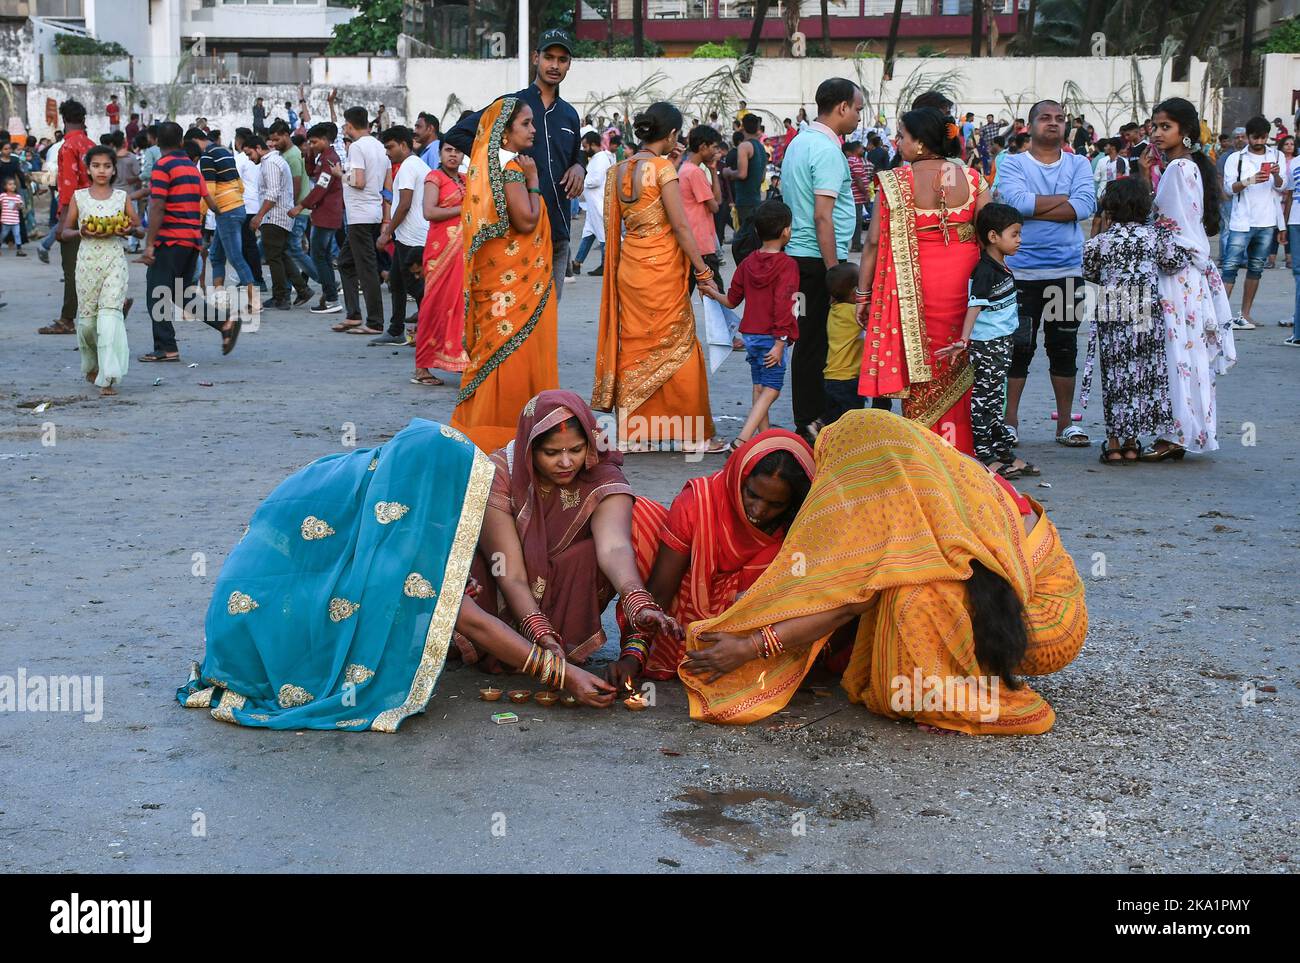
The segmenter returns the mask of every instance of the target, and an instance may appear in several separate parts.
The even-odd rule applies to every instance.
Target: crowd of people
[[[1041,507],[1009,484],[1042,471],[1021,455],[1020,404],[1041,339],[1054,401],[1054,443],[1072,449],[1094,445],[1075,415],[1080,326],[1091,317],[1079,403],[1087,405],[1099,363],[1107,466],[1172,461],[1218,449],[1215,379],[1233,364],[1262,272],[1287,242],[1295,139],[1259,118],[1217,140],[1189,101],[1173,97],[1108,138],[1049,98],[1011,122],[959,112],[942,92],[924,92],[889,130],[852,80],[830,77],[775,137],[745,102],[726,123],[658,101],[629,117],[584,117],[560,95],[574,47],[561,29],[538,38],[535,82],[462,115],[446,131],[426,112],[410,128],[328,96],[329,120],[311,118],[305,98],[277,119],[262,105],[228,140],[199,117],[187,129],[169,120],[89,143],[82,104],[65,102],[56,180],[65,294],[62,316],[42,333],[79,335],[85,376],[111,394],[126,372],[126,244],[138,242],[147,277],[154,345],[140,363],[177,362],[176,313],[206,321],[228,352],[263,308],[341,315],[332,331],[415,349],[411,384],[435,388],[460,378],[448,425],[417,421],[382,447],[306,468],[275,491],[224,568],[208,619],[208,655],[180,698],[241,725],[391,729],[424,705],[446,657],[526,672],[590,705],[607,705],[638,678],[682,678],[696,719],[747,723],[779,710],[819,655],[843,671],[848,695],[874,712],[965,732],[1045,732],[1053,712],[1019,677],[1057,670],[1077,654],[1087,626],[1080,581]],[[999,722],[971,712],[898,708],[888,683],[923,665],[1002,684]],[[751,371],[750,410],[736,438],[718,435],[694,292]],[[560,389],[558,314],[566,286],[601,285],[591,400]],[[669,507],[638,495],[621,468],[625,452],[727,453],[721,470],[690,482]],[[582,667],[605,640],[600,613],[619,596],[620,658],[599,678]],[[326,627],[357,619],[336,649],[307,642],[298,620],[316,604]],[[427,524],[440,538],[378,543],[375,526]],[[29,215],[33,204],[4,191],[0,219]],[[772,426],[788,372],[793,426]],[[1228,304],[1240,266],[1248,268],[1240,316]],[[407,489],[428,472],[447,482],[435,491]],[[330,513],[302,518],[302,504],[314,498]],[[282,593],[303,603],[265,605]]]

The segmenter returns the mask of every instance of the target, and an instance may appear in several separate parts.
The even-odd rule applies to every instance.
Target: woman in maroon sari
[[[458,149],[443,141],[440,154],[440,166],[426,175],[423,199],[423,212],[429,224],[423,255],[424,294],[419,309],[415,348],[415,373],[411,383],[438,387],[445,382],[432,374],[432,369],[463,372],[469,360],[463,346],[465,308],[461,207],[465,194],[464,180],[459,171],[463,155]]]
[[[877,174],[879,200],[862,257],[858,290],[859,322],[868,333],[858,391],[865,396],[902,398],[904,416],[928,427],[966,454],[974,455],[969,403],[974,373],[965,354],[950,359],[937,353],[960,337],[968,303],[969,278],[981,254],[974,226],[976,214],[988,201],[987,184],[977,171],[949,160],[959,149],[956,124],[931,107],[904,113],[900,128],[900,152],[909,164]]]
[[[489,612],[516,626],[535,643],[554,650],[562,648],[569,661],[579,664],[606,643],[600,615],[616,593],[621,596],[623,611],[642,630],[684,638],[680,625],[663,612],[644,587],[631,542],[633,493],[621,469],[622,455],[608,445],[586,403],[573,392],[547,389],[529,401],[520,416],[515,441],[490,455],[495,471],[472,573],[483,589],[476,601]],[[463,636],[455,639],[465,662],[477,662],[481,655]],[[489,659],[484,667],[495,671],[495,661]]]

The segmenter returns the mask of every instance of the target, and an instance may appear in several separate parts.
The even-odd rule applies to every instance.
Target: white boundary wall
[[[1300,54],[1266,54],[1263,59],[1261,102],[1264,116],[1270,120],[1279,116],[1285,119],[1290,130],[1294,112],[1291,105],[1293,90],[1300,90]]]
[[[884,112],[892,125],[899,90],[915,70],[925,77],[960,71],[958,111],[973,111],[979,119],[989,112],[1003,120],[1026,115],[1034,100],[1061,96],[1068,80],[1078,85],[1085,95],[1084,115],[1100,134],[1113,133],[1131,117],[1132,65],[1128,58],[963,58],[899,59],[891,82],[881,87],[883,61],[876,59],[761,59],[743,95],[751,108],[793,118],[801,105],[815,115],[814,92],[826,77],[841,76],[864,82],[871,108]],[[455,120],[459,110],[446,111],[450,98],[455,97],[464,107],[478,109],[498,95],[518,89],[515,60],[449,60],[412,58],[406,62],[407,116],[428,109],[448,123]],[[665,100],[688,83],[698,80],[735,61],[687,58],[576,60],[561,92],[582,114],[590,104],[645,82],[657,72],[665,76],[653,89]],[[1170,64],[1164,66],[1160,97],[1184,96],[1200,108],[1204,63],[1193,60],[1188,82],[1175,84],[1169,80]],[[1139,67],[1147,104],[1152,107],[1160,65],[1157,58],[1140,58]],[[689,117],[699,118],[690,105],[678,104]],[[1217,127],[1217,116],[1209,117],[1211,127]],[[606,106],[606,114],[621,107]]]

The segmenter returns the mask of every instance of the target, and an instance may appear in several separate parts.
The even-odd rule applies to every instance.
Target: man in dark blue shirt
[[[524,152],[536,161],[542,198],[547,207],[553,246],[553,268],[557,300],[561,295],[569,262],[571,199],[582,194],[585,171],[580,162],[580,120],[575,108],[559,96],[559,87],[571,65],[573,40],[559,28],[542,31],[532,58],[536,71],[536,80],[526,88],[511,95],[521,99],[531,107],[537,135],[533,147]],[[481,114],[479,110],[464,117],[444,135],[444,140],[469,156]]]

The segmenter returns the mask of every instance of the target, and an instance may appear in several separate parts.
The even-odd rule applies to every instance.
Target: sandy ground
[[[1296,467],[1299,352],[1280,346],[1294,291],[1290,272],[1270,271],[1262,284],[1257,331],[1238,334],[1240,364],[1219,383],[1221,452],[1175,464],[1104,470],[1096,454],[1052,445],[1045,358],[1036,360],[1022,414],[1022,452],[1044,471],[1021,487],[1045,503],[1087,580],[1092,632],[1080,657],[1062,673],[1035,682],[1059,713],[1055,730],[1039,738],[933,736],[851,706],[831,679],[814,679],[775,720],[739,730],[691,723],[679,685],[660,684],[655,709],[639,714],[525,707],[519,726],[494,726],[475,695],[483,676],[452,664],[425,713],[395,735],[243,730],[179,707],[173,695],[202,646],[204,612],[220,565],[258,503],[287,473],[339,448],[348,423],[362,446],[378,444],[415,416],[447,419],[455,389],[410,386],[412,354],[328,332],[329,317],[274,311],[224,359],[213,331],[193,323],[180,329],[184,365],[133,365],[119,397],[103,401],[81,380],[74,338],[36,336],[60,304],[59,265],[0,258],[0,504],[4,505],[0,673],[102,675],[105,707],[98,723],[67,713],[0,713],[0,868],[11,871],[165,871],[205,866],[223,871],[626,870],[639,872],[775,870],[1289,872],[1297,863],[1297,604],[1292,593],[1300,534]],[[584,277],[567,285],[561,307],[561,382],[584,395],[590,390],[600,281]],[[667,455],[630,456],[628,473],[638,491],[668,502],[686,478],[721,466]],[[748,369],[736,354],[710,386],[720,428],[734,435],[749,397]],[[142,267],[132,266],[132,355],[150,349]],[[1082,424],[1099,439],[1100,403],[1093,403]]]

